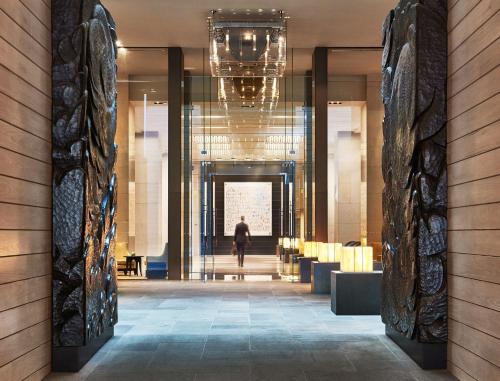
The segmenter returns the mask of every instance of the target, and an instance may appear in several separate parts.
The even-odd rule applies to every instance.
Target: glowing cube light
[[[294,238],[293,241],[293,246],[295,249],[299,249],[299,251],[300,251],[302,243],[302,240],[299,238]]]
[[[328,243],[328,262],[340,262],[342,254],[342,244],[340,243]]]
[[[329,248],[327,243],[318,243],[319,248],[318,253],[318,258],[320,262],[329,262]]]
[[[356,252],[355,265],[355,271],[368,272],[373,272],[373,248],[368,246],[363,246],[361,247],[356,247],[355,254]],[[357,270],[359,268],[362,270]]]
[[[373,272],[373,248],[366,246],[359,246],[357,247],[342,247],[341,271],[346,272]]]
[[[284,237],[283,240],[283,248],[288,249],[292,248],[291,247],[291,241],[289,237]]]
[[[314,257],[318,257],[318,243],[313,241],[308,241],[304,243],[304,256],[307,257],[311,258]]]

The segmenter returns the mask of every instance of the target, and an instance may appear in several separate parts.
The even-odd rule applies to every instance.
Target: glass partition
[[[329,242],[337,242],[341,243],[358,242],[363,245],[373,246],[375,257],[380,257],[382,216],[381,205],[382,183],[381,162],[383,106],[380,100],[380,62],[382,53],[380,49],[331,49],[329,53],[328,104],[328,234]]]
[[[168,178],[168,62],[167,49],[153,48],[144,49],[130,48],[118,48],[118,124],[116,136],[118,147],[118,157],[116,165],[118,178],[118,235],[116,252],[117,256],[119,276],[124,267],[125,255],[140,255],[143,263],[148,256],[161,256],[168,241]],[[142,267],[142,276],[146,270]]]
[[[281,224],[279,233],[301,238],[305,237],[306,200],[305,195],[306,141],[307,133],[311,134],[312,110],[307,98],[307,86],[311,84],[310,69],[310,50],[303,52],[287,52],[288,58],[287,71],[282,78],[256,78],[251,81],[246,78],[220,78],[211,76],[207,49],[185,49],[185,82],[191,97],[190,119],[191,165],[191,264],[190,271],[193,279],[208,271],[213,258],[206,258],[213,252],[207,249],[212,245],[220,245],[220,240],[210,236],[218,212],[217,207],[210,202],[215,190],[215,183],[211,177],[210,167],[212,163],[262,164],[271,166],[275,163],[293,163],[293,175],[287,184],[287,192],[293,199],[293,208],[281,206],[280,213],[287,213],[286,223]],[[299,69],[293,68],[293,57],[300,57]],[[255,165],[251,172],[255,174],[260,172]]]

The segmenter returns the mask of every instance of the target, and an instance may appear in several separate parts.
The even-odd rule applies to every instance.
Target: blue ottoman
[[[146,277],[149,279],[165,279],[167,276],[167,264],[164,262],[148,262],[147,265],[146,273]]]

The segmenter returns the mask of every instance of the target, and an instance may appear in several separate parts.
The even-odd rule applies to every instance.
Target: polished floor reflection
[[[329,296],[310,295],[310,285],[288,283],[283,281],[261,282],[176,282],[135,280],[120,282],[119,317],[116,334],[78,374],[50,375],[49,380],[97,380],[227,381],[260,381],[385,380],[453,380],[446,372],[426,372],[419,369],[403,352],[384,336],[384,329],[379,316],[335,316],[330,310]]]
[[[267,281],[281,279],[282,265],[279,257],[272,255],[246,255],[243,268],[238,267],[237,257],[230,255],[217,255],[213,257],[213,266],[209,259],[206,266],[207,272],[207,279],[211,279],[229,281],[241,280],[248,281]]]

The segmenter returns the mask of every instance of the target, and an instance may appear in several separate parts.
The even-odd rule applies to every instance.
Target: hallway
[[[119,322],[115,328],[115,337],[107,343],[78,374],[52,374],[47,380],[96,380],[229,381],[262,381],[385,380],[422,380],[453,380],[447,373],[422,371],[384,335],[384,328],[379,316],[335,316],[330,310],[329,296],[319,296],[310,294],[310,285],[292,284],[280,281],[266,282],[175,282],[130,280],[120,281]]]

